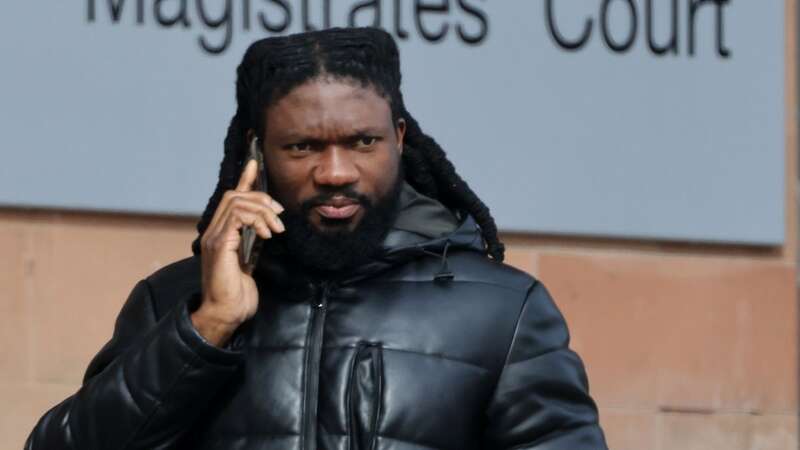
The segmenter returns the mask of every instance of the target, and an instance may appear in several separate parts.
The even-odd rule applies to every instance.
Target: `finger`
[[[222,224],[229,213],[230,207],[242,198],[248,199],[254,202],[259,202],[268,207],[272,208],[278,214],[282,213],[285,209],[282,205],[267,194],[263,192],[257,191],[241,192],[233,190],[228,190],[223,195],[220,200],[209,224],[207,230],[215,229],[221,222]]]
[[[257,165],[256,161],[251,159],[247,163],[244,168],[241,175],[237,186],[235,190],[239,192],[246,192],[251,191],[252,187],[257,175]]]
[[[228,205],[233,197],[229,194],[235,191],[227,191],[220,200],[210,221],[206,232],[212,234],[218,232],[217,228],[223,223],[227,217]]]
[[[225,240],[239,238],[241,229],[246,226],[252,226],[256,231],[259,236],[263,239],[268,239],[272,237],[272,233],[263,218],[258,214],[245,211],[239,211],[230,215],[225,222],[222,232]],[[242,243],[238,242],[237,248]]]
[[[270,207],[264,206],[263,199],[259,197],[247,197],[243,195],[232,200],[227,207],[230,211],[227,211],[223,214],[236,214],[240,211],[261,215],[265,222],[274,233],[281,233],[285,231],[285,226],[279,217],[277,212]]]
[[[204,235],[206,245],[203,247],[211,251],[210,255],[216,254],[220,255],[229,251],[236,251],[241,244],[241,237],[238,230],[243,225],[237,224],[238,219],[234,217],[230,216],[224,219],[218,229],[208,229]]]
[[[277,214],[281,214],[285,209],[278,201],[273,198],[267,195],[268,199],[269,205]]]
[[[259,191],[251,191],[249,192],[238,192],[234,194],[234,197],[239,198],[245,198],[253,201],[258,202],[274,210],[277,214],[281,214],[285,209],[279,202],[266,193]]]
[[[239,198],[235,203],[235,206],[230,206],[233,208],[240,209],[246,212],[259,215],[271,230],[273,233],[281,233],[285,231],[285,226],[274,210],[268,207],[263,206],[263,203],[243,198]]]
[[[224,193],[219,202],[210,222],[206,229],[211,230],[215,229],[220,223],[224,223],[224,220],[229,212],[230,206],[239,198],[244,198],[253,199],[253,201],[260,202],[273,210],[279,215],[286,209],[279,202],[264,192],[258,191],[252,191],[242,192],[234,190],[229,190]],[[239,184],[245,177],[246,173],[243,173]]]
[[[238,229],[242,227],[241,222],[234,214],[231,214],[231,198],[226,195],[225,199],[219,205],[212,220],[204,233],[203,238],[208,241],[214,241],[217,250],[223,249],[219,245],[224,245],[225,248],[236,248],[240,243]],[[223,202],[226,203],[223,208]],[[226,193],[235,191],[227,191]]]
[[[285,227],[283,223],[275,211],[270,208],[264,208],[260,210],[261,216],[270,228],[272,230],[277,233],[282,233],[285,231]]]
[[[253,228],[261,239],[269,239],[273,236],[273,232],[262,217],[256,214],[252,216],[253,222],[248,226],[252,226]]]

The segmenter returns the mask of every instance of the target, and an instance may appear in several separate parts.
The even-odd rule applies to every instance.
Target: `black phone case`
[[[249,273],[252,273],[259,256],[262,240],[252,226],[244,226],[241,231],[241,244],[239,248],[239,258],[241,266]],[[254,183],[254,189],[266,193],[267,189],[267,183],[265,167],[262,154],[259,148],[257,139],[253,139],[249,148],[248,158],[245,164],[251,159],[255,159],[258,167],[256,179]]]

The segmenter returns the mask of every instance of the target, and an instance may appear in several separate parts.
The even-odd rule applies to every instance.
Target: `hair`
[[[495,222],[489,210],[457,172],[441,146],[421,129],[418,123],[406,109],[400,89],[401,77],[398,47],[389,33],[377,28],[335,28],[285,36],[264,38],[250,45],[237,69],[236,95],[238,108],[230,123],[224,143],[224,157],[221,163],[218,183],[197,226],[200,236],[205,232],[225,191],[235,188],[247,155],[246,132],[252,128],[263,143],[266,108],[296,87],[311,79],[325,77],[348,80],[374,89],[389,102],[394,121],[404,118],[406,125],[402,162],[406,181],[420,193],[436,199],[450,209],[471,215],[478,225],[486,245],[486,253],[495,260],[502,261],[504,257],[504,246],[499,239]],[[199,236],[192,245],[195,255],[200,253]]]

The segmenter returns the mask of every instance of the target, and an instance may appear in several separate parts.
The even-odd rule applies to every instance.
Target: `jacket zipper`
[[[311,331],[308,337],[306,358],[305,395],[304,403],[306,407],[304,421],[303,448],[307,450],[315,450],[317,437],[317,418],[319,383],[319,370],[322,348],[323,333],[329,290],[329,286],[326,282],[316,291],[320,294],[311,298]]]

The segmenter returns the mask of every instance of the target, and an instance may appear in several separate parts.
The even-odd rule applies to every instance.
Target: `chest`
[[[246,353],[246,361],[236,378],[220,393],[205,426],[209,442],[218,442],[221,448],[341,448],[358,449],[401,448],[473,448],[479,440],[485,407],[493,391],[513,327],[513,313],[497,306],[486,307],[496,294],[480,286],[461,284],[375,282],[355,288],[310,289],[306,295],[283,297],[279,292],[262,296],[258,314],[236,335],[236,345]],[[239,445],[224,441],[236,438]]]

